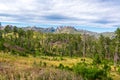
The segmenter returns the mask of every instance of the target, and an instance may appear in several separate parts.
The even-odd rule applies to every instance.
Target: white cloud
[[[119,7],[120,1],[116,0],[0,0],[0,17],[1,21],[6,22],[6,21],[21,22],[32,23],[30,22],[39,23],[43,23],[60,24],[70,24],[83,25],[97,27],[106,27],[111,28],[109,27],[119,26],[120,24],[120,5]]]

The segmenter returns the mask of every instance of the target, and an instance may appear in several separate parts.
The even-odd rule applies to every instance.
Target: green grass
[[[56,77],[54,76],[57,76],[59,77],[59,80],[61,80],[60,77],[66,75],[65,80],[69,80],[67,76],[70,76],[71,74],[71,78],[77,78],[77,80],[80,80],[81,77],[74,74],[73,72],[69,71],[65,71],[57,69],[55,68],[57,67],[61,64],[65,66],[67,66],[71,68],[74,65],[78,63],[82,63],[84,62],[88,64],[92,64],[92,61],[94,61],[90,58],[85,58],[84,57],[85,61],[82,61],[83,58],[76,57],[70,58],[72,57],[54,57],[46,56],[32,57],[34,56],[25,57],[3,53],[1,51],[0,56],[0,80],[6,80],[8,76],[11,80],[14,76],[18,76],[14,78],[21,77],[21,80],[25,80],[25,78],[26,76],[28,80],[29,79],[34,80],[30,78],[31,74],[35,79],[40,78],[42,78],[41,80],[43,80],[43,78],[44,77],[40,77],[41,75],[45,74],[44,78],[45,77],[48,77],[44,80],[54,80],[52,79]],[[113,70],[113,66],[111,66],[110,77],[111,75],[114,80],[120,80],[120,76],[118,72]],[[43,74],[38,74],[39,72],[41,73],[41,69],[43,72]],[[50,77],[52,76],[52,78],[50,79],[47,78]],[[58,76],[60,74],[62,73],[63,75]],[[52,73],[49,72],[53,71],[52,72]],[[35,75],[33,74],[34,72],[35,74]],[[6,76],[3,75],[6,74]],[[57,80],[56,78],[55,80]],[[26,73],[28,74],[25,74]]]

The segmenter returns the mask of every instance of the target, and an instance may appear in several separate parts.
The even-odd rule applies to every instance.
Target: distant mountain
[[[81,35],[86,34],[88,34],[92,36],[98,36],[99,34],[98,33],[85,30],[80,29],[76,29],[73,27],[67,26],[69,27],[65,26],[67,27],[59,27],[57,28],[55,33],[63,33],[76,34],[83,34]]]
[[[102,32],[104,33],[100,33],[99,35],[103,35],[103,36],[112,38],[115,37],[115,33],[113,32]]]
[[[78,33],[77,29],[76,29],[73,27],[68,26],[62,27],[63,26],[57,28],[55,33],[64,33],[73,34],[77,34]]]
[[[115,34],[114,32],[107,32],[99,33],[86,30],[78,29],[74,28],[76,27],[66,26],[62,27],[64,26],[57,27],[56,30],[54,27],[44,28],[34,26],[32,27],[22,27],[22,29],[27,30],[32,30],[45,33],[56,33],[54,34],[58,33],[62,33],[73,34],[83,34],[81,35],[86,34],[87,34],[91,36],[95,36],[97,38],[101,35],[112,38],[116,35]],[[3,30],[4,28],[4,26],[1,26],[0,29]],[[14,27],[15,26],[9,25],[10,27]]]
[[[39,31],[45,33],[52,33],[56,31],[56,29],[52,27],[48,28],[43,28],[34,26],[32,27],[21,27],[25,30],[30,30]]]
[[[102,35],[106,37],[110,37],[111,38],[115,36],[114,32],[107,32],[99,33],[85,30],[79,29],[75,29],[74,27],[68,26],[64,26],[66,27],[59,27],[57,28],[55,33],[62,33],[75,34],[83,34],[81,35],[86,34],[87,34],[91,36],[95,36],[97,38],[101,35]]]

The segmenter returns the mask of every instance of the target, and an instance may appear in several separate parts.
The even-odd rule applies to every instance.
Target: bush
[[[34,54],[33,55],[34,57],[39,56],[41,55],[40,51],[36,50]]]
[[[56,68],[58,68],[63,70],[72,71],[72,68],[68,67],[70,66],[65,66],[62,64],[58,64],[60,65]]]
[[[62,57],[60,57],[61,62],[63,60],[65,59]]]
[[[105,64],[104,65],[103,69],[107,72],[111,70],[111,68],[107,63]]]
[[[46,67],[47,65],[47,63],[45,62],[43,62],[43,66]]]
[[[120,66],[118,69],[118,73],[120,74]]]
[[[96,66],[90,66],[84,63],[85,64],[79,63],[73,66],[73,71],[77,74],[82,76],[84,78],[82,79],[93,80],[99,79],[102,80],[108,80],[107,74],[104,69],[100,69]]]
[[[20,52],[15,52],[17,55],[25,57],[28,57],[28,54],[24,52],[18,53]]]
[[[63,70],[64,69],[64,65],[60,63],[58,67],[58,68]]]
[[[66,70],[70,70],[71,71],[73,69],[68,66],[65,66],[64,69]]]
[[[96,64],[94,65],[99,64],[101,63],[101,61],[100,57],[97,53],[93,59],[93,64]]]
[[[85,64],[77,63],[77,64],[73,66],[73,71],[77,74],[79,74],[84,77],[87,69],[86,70],[86,65]]]

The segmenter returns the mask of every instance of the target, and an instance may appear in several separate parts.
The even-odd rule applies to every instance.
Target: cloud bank
[[[16,22],[20,23],[24,22],[26,23],[49,24],[66,24],[75,25],[92,27],[105,28],[112,28],[120,26],[120,1],[118,0],[0,0],[0,18],[1,22]]]

